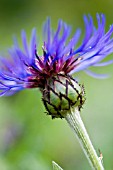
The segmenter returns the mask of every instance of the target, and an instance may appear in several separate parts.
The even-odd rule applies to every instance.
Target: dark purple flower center
[[[75,56],[73,56],[68,59],[64,62],[64,60],[65,56],[63,56],[59,59],[54,61],[55,56],[56,55],[47,57],[48,54],[47,54],[45,50],[43,50],[43,56],[41,56],[41,57],[37,55],[37,51],[35,51],[35,56],[36,56],[35,60],[35,64],[36,68],[32,65],[27,68],[28,72],[32,73],[30,74],[32,75],[27,78],[28,79],[29,85],[26,87],[30,88],[39,87],[44,88],[47,80],[48,79],[55,76],[59,73],[61,73],[65,75],[69,75],[67,74],[72,70],[74,69],[77,64],[77,61],[81,59],[79,58],[75,60]],[[48,58],[47,59],[47,60],[44,59]]]

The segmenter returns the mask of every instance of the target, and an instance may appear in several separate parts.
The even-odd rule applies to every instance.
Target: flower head
[[[33,88],[37,87],[43,90],[44,89],[48,79],[55,76],[59,74],[68,75],[83,70],[89,74],[95,76],[87,69],[92,66],[98,67],[96,66],[104,66],[113,63],[113,60],[106,62],[101,63],[102,60],[108,55],[113,52],[113,38],[111,37],[113,32],[113,25],[110,26],[109,30],[105,34],[105,17],[102,13],[101,15],[97,14],[98,27],[96,28],[93,23],[93,20],[91,16],[84,16],[85,30],[85,35],[81,44],[78,48],[76,47],[81,33],[80,29],[77,30],[72,38],[68,41],[71,31],[71,27],[65,23],[61,20],[59,20],[57,28],[55,32],[52,30],[51,25],[50,19],[47,19],[44,25],[44,30],[43,34],[44,36],[44,40],[42,49],[43,51],[43,55],[39,56],[37,52],[36,29],[32,30],[30,45],[28,45],[27,39],[25,31],[22,31],[21,35],[22,37],[23,49],[20,48],[17,41],[12,48],[8,50],[9,58],[5,58],[1,57],[0,60],[0,91],[1,89],[0,95],[10,95],[18,91],[22,90],[26,88]]]

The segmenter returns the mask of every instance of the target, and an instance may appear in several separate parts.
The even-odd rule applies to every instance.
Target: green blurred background
[[[33,90],[25,90],[13,96],[0,98],[0,170],[52,170],[52,160],[56,161],[65,170],[88,170],[90,167],[73,133],[64,120],[57,119],[53,120],[43,112],[45,112],[41,99],[41,95],[38,89]],[[96,22],[96,12],[101,12],[105,14],[107,19],[106,28],[113,23],[113,1],[111,0],[103,1],[105,0],[55,0],[31,0],[33,1],[25,0],[0,0],[0,50],[5,51],[13,43],[12,39],[13,35],[17,36],[21,45],[21,38],[20,33],[22,29],[25,29],[29,38],[30,38],[30,34],[33,27],[37,28],[38,37],[41,47],[42,43],[41,39],[42,35],[42,25],[48,15],[52,20],[52,24],[55,29],[58,19],[61,18],[73,27],[73,33],[77,27],[81,27],[84,34],[83,14],[91,14]],[[102,80],[94,79],[86,75],[82,72],[74,75],[80,78],[81,82],[85,85],[87,99],[81,114],[97,152],[99,155],[98,149],[100,149],[104,157],[104,165],[107,170],[113,170],[113,65],[103,68],[99,68],[94,70],[99,73],[110,73],[112,76],[108,79]],[[108,57],[108,59],[113,58],[113,54]]]

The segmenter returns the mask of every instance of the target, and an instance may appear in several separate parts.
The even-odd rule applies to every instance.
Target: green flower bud
[[[48,114],[52,116],[52,118],[63,118],[65,114],[69,111],[71,107],[78,107],[79,111],[80,110],[82,106],[85,101],[84,92],[84,87],[78,84],[78,82],[70,76],[68,75],[58,74],[58,75],[49,79],[47,79],[47,83],[46,83],[45,87],[42,92],[43,94],[43,95],[42,99],[46,109],[48,113]]]

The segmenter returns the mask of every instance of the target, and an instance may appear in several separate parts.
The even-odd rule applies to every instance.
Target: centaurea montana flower
[[[16,92],[28,88],[39,88],[43,95],[43,100],[47,110],[51,114],[52,107],[49,111],[48,104],[54,107],[54,113],[56,109],[64,110],[62,109],[58,102],[58,108],[50,103],[50,92],[49,95],[47,91],[51,89],[51,93],[53,93],[58,97],[68,99],[69,107],[71,102],[73,106],[73,104],[77,103],[76,101],[72,102],[68,95],[68,89],[65,89],[66,93],[61,95],[61,91],[59,94],[55,91],[56,87],[54,86],[57,81],[57,85],[62,84],[61,90],[69,86],[76,91],[79,97],[79,105],[81,109],[82,102],[83,104],[85,99],[81,97],[84,93],[83,87],[78,87],[77,83],[71,76],[73,73],[84,70],[86,73],[95,77],[96,75],[92,73],[88,69],[92,66],[105,66],[109,64],[113,63],[113,60],[105,62],[101,62],[105,57],[113,52],[113,38],[111,37],[113,32],[113,25],[110,26],[109,30],[105,34],[105,16],[102,14],[97,14],[97,20],[98,24],[97,28],[94,26],[92,16],[84,16],[85,30],[85,35],[83,39],[82,44],[77,48],[76,46],[80,37],[81,32],[78,28],[73,37],[68,41],[71,31],[71,27],[61,20],[59,20],[57,28],[55,32],[52,30],[51,25],[50,19],[47,19],[44,25],[44,30],[43,34],[44,36],[43,51],[43,55],[39,56],[37,50],[36,29],[32,30],[30,45],[28,45],[27,39],[25,31],[22,31],[21,35],[22,37],[23,48],[22,50],[16,42],[13,47],[8,50],[9,58],[5,58],[1,57],[0,60],[0,96],[7,95],[11,95]],[[55,112],[52,117],[57,114]],[[105,75],[100,76],[103,78]],[[73,93],[73,89],[70,93]],[[73,85],[74,81],[76,83]],[[55,98],[56,103],[57,98]],[[59,91],[59,88],[56,90]],[[51,99],[54,100],[54,97]]]

